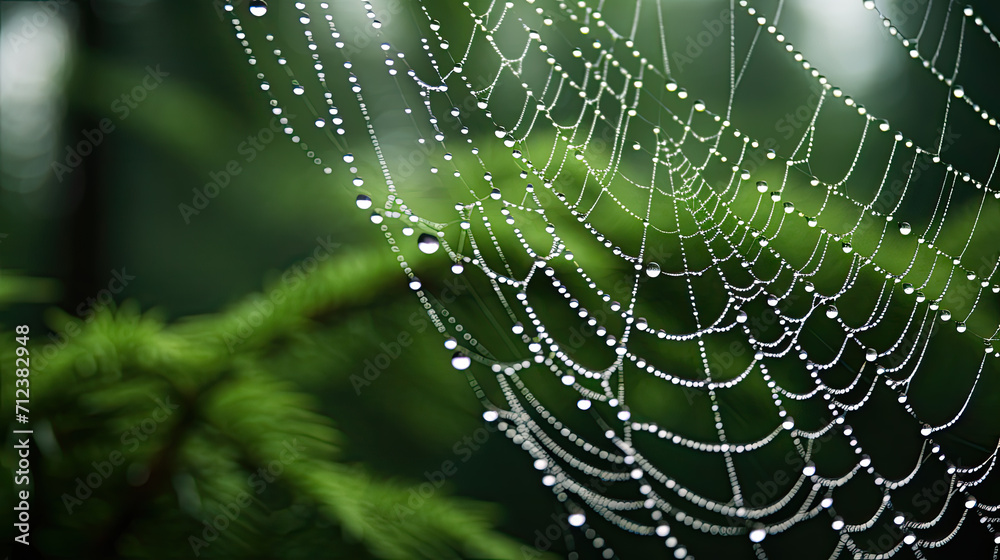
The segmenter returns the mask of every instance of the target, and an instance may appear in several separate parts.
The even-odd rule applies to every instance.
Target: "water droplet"
[[[757,543],[763,541],[767,534],[765,529],[761,527],[758,527],[749,532],[749,537],[752,542]]]
[[[903,292],[908,295],[913,294],[915,289],[914,288],[912,284],[908,283],[904,283],[903,286]]]
[[[912,230],[911,225],[907,222],[899,222],[898,226],[900,234],[905,236],[910,234]]]
[[[444,347],[449,350],[453,350],[457,348],[457,341],[454,337],[450,337],[446,339],[444,343]]]
[[[776,158],[776,153],[773,149],[769,149],[766,153],[766,155],[767,159],[772,160]]]
[[[967,327],[965,323],[963,322],[957,322],[956,324],[956,328],[957,332],[961,333],[966,331]]]
[[[591,401],[587,399],[580,399],[577,403],[577,407],[581,410],[588,410],[591,406]]]
[[[575,527],[580,527],[585,523],[586,519],[584,513],[579,512],[569,515],[568,520],[569,524]]]
[[[294,84],[292,90],[295,95],[303,95],[304,93],[304,89],[301,85],[297,84]]]
[[[955,86],[953,90],[953,94],[956,98],[960,98],[959,99],[964,97],[964,88],[961,86]]]
[[[356,203],[359,209],[370,209],[373,203],[370,197],[366,195],[358,195],[356,199]]]
[[[490,195],[492,199],[497,200],[498,200],[502,197],[501,192],[498,188],[493,188]]]
[[[742,170],[740,176],[742,180],[749,180],[751,176],[750,172],[747,170]]]
[[[522,323],[520,322],[516,322],[512,327],[511,331],[515,334],[520,334],[524,332],[524,327]]]
[[[471,358],[467,356],[460,352],[457,352],[453,354],[451,361],[452,366],[457,370],[464,370],[470,367],[472,362]]]
[[[868,348],[866,351],[866,360],[870,362],[874,362],[878,357],[878,352],[873,348]]]
[[[645,272],[648,277],[654,278],[660,275],[661,271],[660,265],[655,262],[649,262],[646,267]]]
[[[940,319],[943,321],[948,321],[952,318],[952,314],[949,310],[943,309],[940,313]]]
[[[745,310],[740,310],[737,315],[736,320],[739,323],[746,323],[748,319],[748,315]]]
[[[811,461],[805,464],[802,471],[805,476],[813,476],[816,472],[816,464]]]
[[[768,188],[767,182],[762,180],[756,183],[756,187],[759,193],[763,193],[767,192]]]
[[[839,311],[836,306],[830,305],[826,310],[826,316],[831,319],[835,318],[839,315]]]
[[[853,249],[851,243],[847,242],[843,242],[842,245],[842,249],[844,253],[848,253],[852,252]]]
[[[440,242],[436,236],[426,233],[422,233],[418,238],[418,249],[425,254],[434,254],[440,247]]]
[[[864,0],[863,5],[865,9],[872,10],[875,8],[875,1],[873,0]]]
[[[702,112],[706,110],[706,106],[703,100],[697,100],[694,104],[694,109],[698,112]]]
[[[267,3],[263,0],[253,0],[250,2],[249,9],[250,13],[255,16],[260,17],[266,14],[267,10]]]

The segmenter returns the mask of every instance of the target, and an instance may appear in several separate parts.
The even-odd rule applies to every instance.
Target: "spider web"
[[[924,99],[916,116],[879,104],[891,121],[855,100],[810,62],[779,27],[785,1],[720,2],[720,18],[707,20],[685,3],[527,0],[403,5],[362,1],[227,7],[236,33],[285,132],[337,184],[350,183],[357,203],[382,233],[414,293],[484,405],[484,417],[526,452],[579,531],[602,559],[626,554],[611,545],[624,530],[675,556],[802,558],[801,543],[810,543],[809,558],[934,557],[931,548],[998,556],[1000,528],[993,470],[997,460],[997,359],[1000,355],[1000,190],[995,179],[1000,148],[994,90],[982,71],[962,67],[963,56],[996,61],[1000,42],[974,8],[930,0],[896,24],[900,4],[868,2],[856,7],[889,37],[882,46],[911,71],[907,95]],[[449,269],[466,283],[468,293],[445,295],[441,279]],[[786,139],[765,138],[777,118]]]

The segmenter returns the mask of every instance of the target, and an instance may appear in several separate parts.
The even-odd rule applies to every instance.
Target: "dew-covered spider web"
[[[1000,524],[996,477],[1000,400],[1000,128],[1000,45],[983,8],[939,0],[845,2],[592,0],[272,2],[226,4],[234,29],[274,115],[341,198],[368,213],[444,343],[442,375],[462,371],[486,409],[483,416],[519,446],[569,514],[575,558],[998,558]],[[819,61],[858,40],[863,31],[879,38],[849,68],[881,60],[896,70],[853,92]],[[853,13],[855,28],[818,33],[833,22],[832,11]],[[465,290],[444,288],[458,277]]]

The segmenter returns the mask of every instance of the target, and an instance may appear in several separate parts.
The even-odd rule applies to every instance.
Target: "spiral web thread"
[[[434,5],[417,3],[413,21],[361,0],[342,4],[294,3],[295,24],[278,26],[278,7],[252,1],[249,10],[226,4],[237,35],[286,133],[325,173],[351,176],[358,207],[371,212],[413,290],[487,410],[483,416],[524,449],[593,547],[606,559],[620,555],[596,532],[596,521],[664,542],[675,558],[694,558],[688,538],[739,539],[761,559],[776,536],[818,519],[830,538],[809,557],[885,558],[906,550],[917,559],[968,531],[982,533],[971,541],[998,558],[998,507],[988,488],[997,458],[996,431],[985,430],[987,445],[964,447],[947,435],[971,416],[980,425],[991,415],[971,411],[997,375],[999,232],[997,97],[961,85],[963,49],[997,55],[998,39],[972,7],[926,5],[919,27],[897,29],[881,4],[862,3],[914,65],[934,82],[924,94],[943,101],[935,133],[917,142],[862,106],[820,73],[776,27],[784,2],[732,2],[720,41],[728,43],[728,100],[715,107],[687,92],[665,21],[672,9],[668,3],[528,0],[456,3],[447,9],[470,17],[454,29],[438,21]],[[756,55],[767,48],[816,94],[792,147],[772,149],[738,125]],[[447,305],[418,279],[413,254],[428,252],[427,265],[482,280],[492,293],[475,302],[507,339],[488,343],[489,330],[475,337],[475,313]],[[743,459],[779,447],[791,451],[789,483],[763,500]],[[862,433],[874,402],[898,415],[884,427],[917,446],[900,467]],[[660,460],[673,449],[701,454],[720,465],[726,493],[675,473],[677,460]],[[972,170],[951,162],[949,127],[963,117],[962,125],[994,143],[977,149]],[[663,391],[662,408],[704,409],[710,430],[698,430],[641,402],[643,392]],[[909,494],[936,468],[948,484],[929,512],[915,513]],[[838,172],[817,170],[833,148],[822,134],[835,125],[851,132]],[[927,378],[938,404],[935,409],[909,393]],[[896,527],[890,543],[863,538],[888,520]],[[946,371],[949,352],[962,352],[974,371]],[[273,44],[284,39],[309,66],[301,70]],[[560,325],[574,321],[588,330],[575,342]],[[556,381],[543,398],[530,388],[543,380]],[[760,420],[753,426],[738,419],[741,406]],[[752,388],[764,406],[741,405]],[[681,295],[668,303],[656,303],[661,292]],[[327,165],[315,145],[334,153]],[[429,193],[449,192],[447,206]],[[395,115],[397,124],[383,124],[382,113]],[[351,137],[371,141],[350,149]]]

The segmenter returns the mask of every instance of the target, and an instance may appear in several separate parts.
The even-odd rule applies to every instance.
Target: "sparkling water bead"
[[[836,306],[830,305],[826,310],[826,316],[831,319],[835,318],[839,315],[839,311]]]
[[[900,222],[898,225],[899,233],[904,236],[910,234],[912,230],[911,225],[907,222]]]
[[[440,247],[440,242],[437,237],[428,233],[422,233],[418,238],[417,244],[420,251],[425,254],[434,254]]]
[[[249,5],[249,10],[252,15],[259,17],[264,16],[267,12],[267,3],[263,0],[252,0]]]
[[[472,362],[471,358],[460,352],[457,352],[452,355],[451,363],[454,369],[459,370],[464,370],[470,367]]]
[[[661,273],[661,269],[659,264],[655,262],[649,262],[646,266],[645,271],[646,275],[651,278],[657,278]]]

